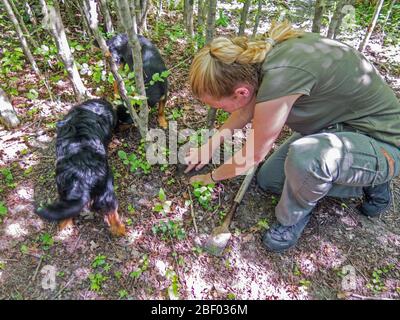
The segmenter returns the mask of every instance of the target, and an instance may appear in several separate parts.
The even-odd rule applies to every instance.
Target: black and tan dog
[[[158,104],[158,122],[160,127],[167,128],[168,124],[165,115],[165,106],[167,101],[168,91],[168,80],[167,78],[162,81],[157,81],[153,84],[150,84],[154,74],[160,74],[167,70],[167,69],[160,53],[156,46],[148,39],[141,35],[138,35],[138,39],[141,46],[141,51],[143,66],[143,75],[146,91],[147,100],[149,107],[154,107]],[[131,71],[134,67],[131,47],[129,46],[127,34],[119,34],[106,41],[109,50],[115,62],[122,67],[127,63]],[[123,105],[119,105],[117,110],[119,118],[123,119],[125,123],[132,122],[126,109]],[[118,90],[115,81],[114,84],[114,93],[117,94]]]
[[[63,228],[72,223],[72,218],[78,216],[86,205],[90,205],[92,210],[103,213],[112,234],[119,236],[125,235],[125,226],[121,221],[117,211],[118,205],[113,186],[113,176],[107,160],[107,150],[117,123],[117,116],[109,102],[99,99],[91,99],[75,107],[67,114],[63,120],[57,123],[56,161],[56,180],[59,197],[58,201],[46,207],[37,209],[36,214],[50,221],[60,221],[60,227]]]

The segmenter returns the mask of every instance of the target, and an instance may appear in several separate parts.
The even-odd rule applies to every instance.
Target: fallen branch
[[[374,297],[364,296],[353,293],[351,293],[350,296],[356,298],[358,298],[364,300],[397,300],[395,299],[380,297]]]
[[[44,256],[43,254],[40,258],[38,265],[32,278],[31,281],[35,281],[37,275],[40,267],[44,258]]]
[[[190,202],[191,214],[195,230],[198,235],[198,230],[196,222],[194,209],[193,206],[193,202],[191,194],[190,188],[188,185],[187,190],[188,188],[188,193],[190,198]]]

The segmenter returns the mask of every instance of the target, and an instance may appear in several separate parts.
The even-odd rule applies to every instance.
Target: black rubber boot
[[[365,199],[360,208],[361,213],[367,216],[372,217],[376,217],[380,215],[386,211],[390,206],[392,202],[392,199],[390,187],[390,181],[386,182],[386,183],[374,186],[368,187],[363,188],[364,193],[365,195]]]
[[[311,215],[309,214],[298,222],[297,224],[290,226],[284,226],[279,223],[275,223],[264,235],[263,239],[263,243],[268,249],[273,251],[278,252],[288,249],[296,244],[309,220]]]

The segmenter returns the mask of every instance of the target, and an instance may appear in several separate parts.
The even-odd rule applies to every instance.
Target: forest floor
[[[55,170],[55,122],[72,107],[72,90],[67,81],[60,82],[53,89],[60,100],[52,103],[46,96],[46,90],[42,88],[38,99],[30,100],[23,95],[37,79],[28,69],[24,69],[17,85],[20,95],[12,98],[12,103],[23,121],[20,127],[8,132],[0,126],[0,167],[10,169],[11,175],[2,174],[0,197],[8,211],[0,223],[0,299],[268,299],[400,299],[400,214],[400,181],[396,178],[393,184],[394,204],[388,213],[377,219],[369,219],[359,214],[356,208],[361,199],[323,199],[315,209],[310,223],[296,246],[282,254],[268,252],[263,246],[261,240],[263,233],[274,221],[274,207],[278,200],[274,195],[260,191],[254,181],[245,196],[231,226],[233,235],[222,257],[211,256],[202,249],[201,245],[229,207],[240,185],[242,177],[225,182],[214,192],[211,211],[201,208],[193,193],[193,187],[188,186],[188,176],[182,175],[177,165],[154,165],[147,175],[140,169],[132,174],[117,155],[119,150],[137,154],[141,140],[134,128],[116,133],[109,150],[109,162],[113,168],[120,213],[127,226],[128,236],[121,238],[112,238],[101,216],[86,211],[76,220],[73,228],[59,232],[56,225],[47,223],[33,213],[34,205],[56,199]],[[175,68],[170,77],[170,97],[167,114],[178,122],[178,128],[203,128],[208,110],[191,96],[187,83],[189,60]],[[169,68],[175,66],[187,56],[183,44],[177,41],[166,59]],[[383,63],[375,63],[398,95],[400,93],[399,74],[387,67],[379,68]],[[165,217],[152,209],[160,202],[159,191],[161,187],[165,192],[166,201],[170,201],[170,211]],[[174,220],[172,232],[162,232],[157,226],[168,219]],[[367,53],[372,62],[377,56],[386,58],[385,51],[376,52],[371,49]],[[155,41],[165,56],[166,39]],[[51,287],[48,275],[55,269],[55,286]],[[287,128],[278,141],[280,142],[290,133]],[[151,127],[156,127],[156,118],[152,116]],[[187,200],[193,198],[193,213]],[[198,228],[197,233],[193,222],[194,218]]]

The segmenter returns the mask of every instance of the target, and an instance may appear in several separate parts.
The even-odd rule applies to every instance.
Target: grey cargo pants
[[[295,133],[284,142],[266,161],[260,169],[257,175],[257,181],[262,189],[276,193],[281,193],[281,198],[275,209],[277,220],[283,225],[288,226],[293,225],[310,213],[318,201],[326,195],[343,198],[363,196],[362,187],[383,184],[399,174],[400,162],[400,149],[362,134],[354,132],[325,132],[306,136]]]

